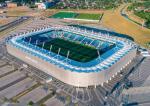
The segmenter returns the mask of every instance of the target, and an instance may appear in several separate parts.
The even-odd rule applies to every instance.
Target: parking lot
[[[33,85],[37,83],[29,78],[27,78],[11,86],[0,92],[0,96],[3,97],[3,96],[9,99],[13,98],[15,96],[20,93],[29,88]]]
[[[51,92],[48,90],[44,90],[43,86],[41,86],[37,87],[37,88],[33,90],[29,93],[25,95],[18,99],[20,100],[18,100],[21,104],[25,104],[24,105],[28,103],[29,101],[33,101],[35,103],[39,101],[41,99],[49,94]]]
[[[56,98],[54,97],[48,100],[44,103],[46,106],[65,106],[61,103],[63,102],[61,102]]]
[[[17,64],[14,60],[13,62],[9,60],[9,56],[7,57],[2,57],[0,61],[0,100],[2,103],[0,101],[0,106],[1,105],[7,101],[8,102],[14,103],[15,102],[20,102],[15,105],[23,106],[27,105],[30,101],[35,102],[33,103],[41,102],[42,99],[50,94],[51,94],[51,90],[50,90],[43,85],[39,83],[41,79],[39,78],[35,78],[38,76],[33,74],[35,73],[30,74],[35,77],[32,78],[29,74],[28,76],[27,71],[27,69],[23,69],[16,66],[19,66],[19,64]],[[40,73],[40,75],[44,76],[46,79],[46,76],[45,76]],[[44,102],[48,100],[50,98],[46,98],[46,100]],[[28,71],[28,72],[32,72],[30,71]],[[32,70],[34,70],[33,68]],[[12,58],[13,60],[13,57]]]
[[[11,103],[16,105],[14,106],[24,106],[28,104],[31,101],[35,103],[40,103],[37,105],[39,105],[45,102],[53,96],[49,96],[53,92],[40,83],[40,80],[42,83],[42,79],[46,79],[50,77],[46,75],[42,72],[37,72],[40,71],[36,69],[31,67],[27,68],[27,69],[23,67],[24,62],[21,61],[8,54],[7,53],[6,47],[4,42],[3,40],[0,44],[0,106],[5,103]],[[40,78],[36,76],[41,76],[41,78]]]

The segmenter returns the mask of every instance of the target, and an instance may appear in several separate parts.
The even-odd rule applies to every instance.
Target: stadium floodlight
[[[101,45],[100,41],[96,47],[98,49]]]
[[[52,49],[52,46],[51,44],[49,51],[50,49],[50,53]]]
[[[61,50],[61,48],[59,48],[58,51],[57,55],[59,55],[59,54]]]
[[[36,47],[38,43],[38,40],[36,40]]]
[[[29,43],[30,43],[32,39],[30,36]]]
[[[67,61],[69,56],[70,52],[70,51],[68,49],[67,56]]]
[[[45,44],[45,42],[43,42],[42,46],[42,50],[44,48]]]
[[[100,58],[100,53],[98,48],[97,50],[97,53]]]
[[[93,30],[92,29],[92,34],[94,34]]]
[[[84,32],[86,33],[87,31],[85,28]]]

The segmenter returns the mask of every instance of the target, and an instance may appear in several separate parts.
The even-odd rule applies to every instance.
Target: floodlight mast
[[[25,42],[25,36],[23,36],[23,42]]]
[[[97,53],[99,57],[100,55],[100,53],[98,49],[97,48]]]
[[[58,49],[58,54],[57,54],[58,56],[61,50],[61,48]]]
[[[43,42],[42,49],[44,48],[45,44],[45,42]]]
[[[38,43],[38,40],[36,40],[36,47]]]
[[[31,38],[30,36],[29,43],[31,42]]]
[[[50,53],[52,49],[52,44],[50,47]]]
[[[67,61],[69,56],[70,52],[70,51],[68,49],[67,56]]]

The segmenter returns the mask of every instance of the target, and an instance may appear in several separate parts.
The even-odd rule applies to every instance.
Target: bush
[[[145,23],[145,24],[147,28],[150,28],[150,20]]]
[[[33,106],[34,104],[34,102],[33,101],[29,101],[28,104],[28,106]]]

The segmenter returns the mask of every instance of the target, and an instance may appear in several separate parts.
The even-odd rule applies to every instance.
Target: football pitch
[[[51,52],[53,52],[62,56],[67,57],[67,53],[68,55],[69,53],[68,58],[79,62],[88,62],[98,57],[98,54],[97,49],[91,46],[89,46],[75,42],[74,42],[67,40],[59,38],[54,38],[56,39],[52,39],[51,41],[45,43],[44,46],[43,48],[47,50],[51,50]],[[43,46],[43,45],[44,44],[41,44],[37,46],[41,47]]]
[[[99,20],[101,18],[102,14],[93,14],[83,13],[79,13],[79,16],[78,14],[76,18],[79,19],[84,19],[95,20]]]
[[[68,18],[81,19],[94,20],[100,20],[102,18],[103,14],[95,14],[87,13],[83,13],[69,12],[59,12],[49,17],[50,18],[57,18],[61,19]]]
[[[59,12],[49,17],[50,18],[61,18],[59,19],[68,18],[73,18],[77,16],[77,13],[71,12]]]

